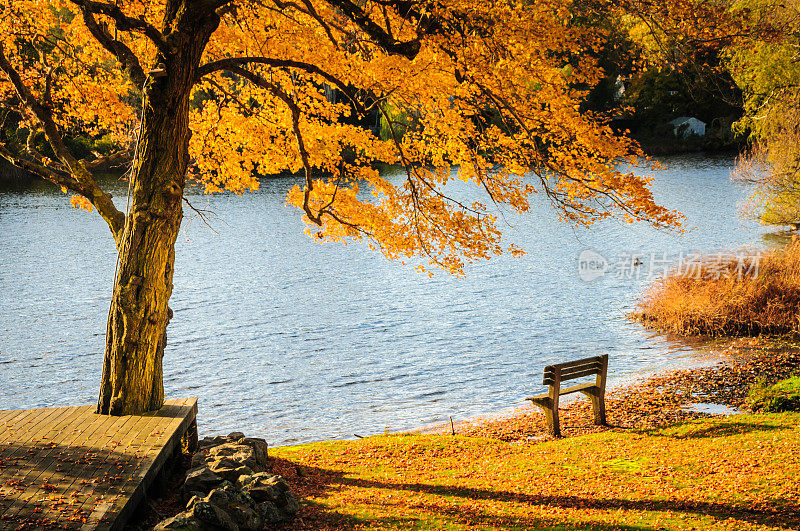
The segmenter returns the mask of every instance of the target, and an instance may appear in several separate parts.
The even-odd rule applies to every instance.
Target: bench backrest
[[[579,378],[592,375],[599,375],[598,384],[602,380],[604,387],[608,363],[608,354],[563,363],[546,366],[544,370],[544,385],[552,385],[558,382]]]

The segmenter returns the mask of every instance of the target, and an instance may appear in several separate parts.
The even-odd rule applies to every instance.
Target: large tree
[[[391,258],[420,257],[451,272],[460,273],[465,262],[519,249],[504,243],[486,203],[448,195],[447,181],[456,178],[469,182],[488,200],[516,211],[527,212],[532,193],[543,192],[567,221],[587,224],[613,214],[666,227],[677,224],[678,215],[655,204],[645,178],[615,169],[620,160],[633,161],[634,145],[604,126],[599,116],[579,112],[586,92],[602,78],[591,51],[602,45],[603,32],[571,17],[571,0],[285,0],[0,0],[0,100],[6,125],[18,122],[18,131],[0,145],[0,156],[73,194],[72,203],[97,210],[109,226],[119,253],[109,320],[98,413],[131,414],[159,408],[163,403],[162,360],[169,320],[175,248],[187,178],[202,180],[210,193],[226,189],[238,193],[258,187],[258,176],[284,171],[303,172],[305,184],[289,192],[288,201],[302,209],[314,237],[324,240],[365,240]],[[133,157],[127,175],[131,189],[124,212],[99,185],[92,169],[125,156]],[[105,156],[77,157],[67,140],[78,136],[114,142],[120,149]],[[392,182],[381,177],[374,162],[403,165],[406,178]],[[384,140],[360,123],[379,112],[390,135]],[[340,98],[326,98],[333,88]]]

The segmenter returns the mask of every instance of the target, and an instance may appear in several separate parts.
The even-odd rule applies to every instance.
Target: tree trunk
[[[188,142],[187,111],[174,114],[145,112],[137,154],[133,169],[129,213],[119,251],[119,258],[107,330],[106,346],[98,413],[115,415],[136,414],[161,408],[164,398],[162,372],[162,360],[166,339],[166,330],[171,314],[168,304],[171,294],[176,240],[182,217],[181,201],[187,165]]]
[[[167,305],[172,292],[176,240],[182,217],[182,201],[189,159],[189,99],[203,48],[220,20],[212,11],[202,16],[199,9],[193,9],[196,0],[176,0],[167,8],[168,19],[164,22],[166,41],[173,51],[167,55],[159,54],[157,65],[149,74],[145,85],[141,126],[132,175],[130,204],[124,233],[119,246],[119,257],[108,323],[104,363],[97,413],[119,415],[136,414],[159,409],[164,402],[162,359],[166,342],[166,327],[173,313]]]

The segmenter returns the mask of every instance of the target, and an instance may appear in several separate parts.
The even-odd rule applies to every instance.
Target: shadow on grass
[[[283,475],[300,498],[324,497],[326,493],[352,487],[367,489],[393,490],[425,494],[445,498],[445,503],[436,503],[435,499],[426,502],[416,499],[406,510],[411,513],[419,511],[422,517],[370,516],[360,517],[342,514],[320,503],[306,502],[301,510],[300,519],[281,529],[347,529],[377,527],[395,527],[405,529],[431,529],[432,521],[441,520],[454,526],[483,526],[501,529],[582,529],[640,531],[662,528],[620,523],[610,524],[593,521],[577,522],[563,518],[514,517],[494,511],[491,506],[482,506],[474,501],[505,502],[552,507],[556,513],[560,509],[680,513],[700,517],[709,516],[721,522],[731,518],[748,523],[793,528],[800,528],[800,513],[794,503],[782,506],[772,503],[758,508],[709,501],[606,498],[591,497],[568,494],[531,494],[457,486],[445,486],[420,483],[405,483],[354,478],[346,477],[342,472],[298,465],[283,459],[272,458],[272,472]],[[463,498],[464,504],[458,504],[451,498]],[[620,515],[621,520],[629,515]]]
[[[721,423],[720,422],[708,423],[695,421],[682,423],[658,430],[642,430],[647,434],[653,436],[669,437],[675,439],[696,439],[725,437],[739,435],[754,432],[760,432],[779,431],[791,429],[784,425],[766,424],[758,424],[750,422],[741,422],[733,421]]]
[[[307,513],[301,519],[277,528],[282,530],[307,529],[322,530],[380,529],[416,529],[420,530],[473,528],[477,526],[495,529],[527,531],[559,531],[567,529],[580,529],[600,531],[656,531],[665,528],[640,525],[611,524],[589,520],[577,523],[562,519],[525,517],[516,518],[490,514],[480,508],[470,507],[461,507],[454,509],[443,509],[439,506],[426,507],[418,503],[408,509],[408,513],[421,510],[435,514],[431,517],[397,516],[359,517],[332,512],[328,507],[313,502],[306,504]]]
[[[780,507],[772,507],[767,510],[706,501],[658,500],[653,499],[635,500],[615,498],[596,498],[565,494],[537,495],[454,486],[441,486],[425,484],[408,484],[348,478],[342,478],[341,485],[368,488],[403,490],[445,496],[452,496],[475,500],[489,500],[508,501],[533,505],[545,505],[559,508],[640,511],[676,512],[701,516],[706,515],[721,520],[733,518],[753,523],[797,527],[800,523],[800,517],[795,508],[787,507],[785,512],[779,511]]]

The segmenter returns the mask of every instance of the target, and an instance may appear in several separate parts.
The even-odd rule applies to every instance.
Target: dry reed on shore
[[[800,329],[800,241],[795,237],[794,241],[784,249],[743,256],[711,256],[702,258],[691,264],[683,264],[654,283],[649,289],[631,317],[641,321],[650,327],[668,332],[685,335],[708,335],[712,336],[799,333]]]

